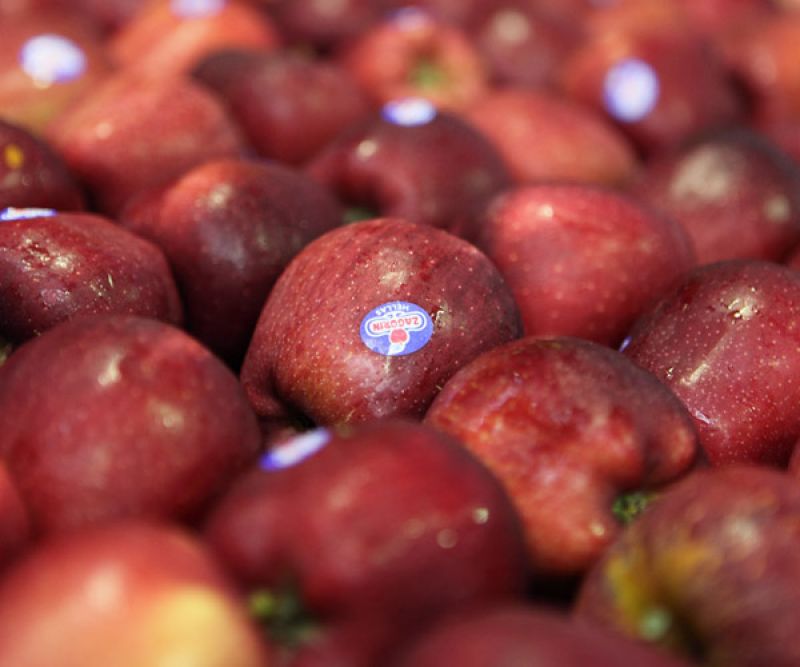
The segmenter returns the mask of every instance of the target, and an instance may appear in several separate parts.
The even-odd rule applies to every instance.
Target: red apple
[[[151,240],[163,250],[173,270],[186,310],[186,329],[235,368],[241,363],[263,305],[275,281],[293,256],[314,238],[342,223],[342,213],[335,199],[324,189],[302,173],[277,164],[245,159],[212,160],[192,169],[173,183],[127,208],[121,216],[122,225]]]
[[[182,664],[197,667],[264,667],[275,664],[264,640],[260,638],[226,577],[201,542],[173,526],[122,522],[90,530],[80,531],[37,546],[0,581],[0,666],[5,667],[83,667],[98,665],[133,667]]]
[[[0,369],[0,452],[28,508],[36,535],[57,532],[128,516],[194,519],[259,452],[260,438],[257,422],[235,377],[222,362],[188,335],[169,325],[145,318],[116,315],[82,317],[60,324],[16,349]]]
[[[239,155],[244,149],[244,143],[238,130],[220,101],[201,85],[181,76],[148,80],[129,73],[114,76],[63,114],[48,130],[48,137],[77,177],[89,188],[96,208],[110,215],[116,215],[130,198],[148,188],[165,184],[192,167],[210,159]]]
[[[796,523],[800,510],[800,487],[787,473],[754,466],[735,466],[695,473],[670,489],[628,528],[585,579],[575,610],[580,618],[603,624],[628,636],[686,656],[694,664],[733,667],[771,667],[796,665],[800,660],[800,612],[800,561],[797,557],[800,541]]]
[[[800,273],[779,264],[753,260],[731,260],[697,268],[673,291],[637,323],[624,351],[633,361],[656,375],[673,390],[689,409],[698,430],[701,444],[713,465],[747,462],[784,466],[800,433],[800,390],[796,381],[800,368],[796,334],[800,325]]]
[[[539,576],[580,576],[616,538],[627,519],[627,502],[637,500],[688,472],[694,461],[697,441],[690,416],[679,400],[650,374],[636,366],[619,352],[585,340],[565,338],[526,338],[493,349],[470,362],[447,382],[425,415],[426,422],[458,439],[502,481],[524,521],[530,563]]]
[[[386,653],[445,612],[522,596],[526,580],[524,548],[517,515],[497,480],[454,440],[424,425],[397,421],[380,421],[344,430],[314,430],[267,452],[259,468],[240,480],[211,514],[205,534],[216,555],[253,595],[254,604],[276,639],[295,639],[289,664],[293,666],[346,664],[352,667],[386,664]],[[295,613],[281,618],[275,614],[291,602]]]
[[[586,185],[539,185],[514,188],[497,197],[490,208],[479,243],[498,268],[513,292],[520,309],[527,334],[573,335],[612,345],[618,344],[641,312],[678,281],[694,263],[688,236],[678,224],[659,215],[620,193]]]
[[[388,416],[420,417],[442,385],[457,369],[482,352],[520,336],[520,327],[516,305],[500,274],[484,254],[469,243],[443,231],[397,219],[375,219],[331,230],[306,246],[280,276],[261,313],[242,368],[241,381],[259,416],[278,419],[297,411],[319,424],[361,422]]]
[[[109,220],[92,214],[59,214],[41,209],[6,209],[0,215],[0,336],[10,343],[19,344],[48,330],[60,323],[79,316],[104,313],[129,314],[155,318],[178,326],[183,320],[182,304],[166,258],[157,246],[123,229]]]

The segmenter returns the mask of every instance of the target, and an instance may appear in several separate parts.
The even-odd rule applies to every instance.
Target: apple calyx
[[[616,497],[612,506],[612,512],[615,518],[624,526],[626,526],[634,521],[652,502],[656,498],[657,494],[651,491],[632,491],[620,495]]]
[[[424,92],[440,90],[446,87],[448,80],[448,76],[442,67],[436,63],[433,59],[421,57],[414,65],[410,73],[410,80],[414,87]]]
[[[249,612],[266,631],[271,639],[280,645],[289,648],[294,648],[306,643],[316,636],[320,625],[304,608],[300,594],[294,587],[288,585],[273,589],[258,589],[249,594],[248,604]]]

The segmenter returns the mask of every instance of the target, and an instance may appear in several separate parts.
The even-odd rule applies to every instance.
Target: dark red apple
[[[22,126],[0,121],[0,210],[10,207],[24,208],[29,207],[51,208],[65,211],[82,209],[84,205],[83,193],[62,159],[49,144]]]
[[[693,264],[693,256],[687,235],[678,224],[648,209],[623,194],[587,185],[532,185],[511,189],[497,197],[489,211],[479,244],[496,265],[510,287],[519,306],[527,334],[572,335],[611,345],[619,344],[639,314],[680,279]]]
[[[5,667],[83,667],[105,665],[136,667],[162,665],[191,665],[195,667],[267,667],[275,664],[270,648],[254,627],[231,584],[202,543],[175,526],[122,522],[95,529],[80,531],[43,543],[26,555],[0,582],[0,666]]]
[[[426,422],[458,439],[502,481],[524,521],[530,561],[538,576],[580,576],[617,537],[628,518],[626,502],[636,502],[683,475],[692,467],[698,447],[690,415],[678,399],[648,372],[642,370],[617,351],[582,339],[563,338],[526,338],[493,349],[467,364],[447,382],[424,417]]]
[[[342,212],[332,195],[304,174],[278,164],[246,159],[228,159],[208,162],[192,169],[168,186],[126,209],[121,216],[122,224],[138,234],[153,241],[163,250],[173,270],[186,309],[186,329],[236,368],[241,362],[265,300],[275,281],[293,256],[314,238],[342,223]]]
[[[211,159],[239,155],[245,148],[239,131],[219,100],[200,84],[182,76],[147,80],[129,73],[114,76],[64,113],[48,130],[48,137],[76,176],[89,188],[95,208],[110,215],[116,215],[130,198],[148,188],[165,184],[192,167]]]
[[[489,200],[510,185],[509,173],[498,151],[483,134],[462,118],[451,113],[438,111],[428,102],[413,98],[388,104],[383,111],[344,131],[316,156],[308,166],[308,173],[335,193],[342,202],[354,210],[354,217],[366,218],[380,216],[405,218],[411,221],[444,229],[471,241],[476,238]]]
[[[181,330],[154,320],[129,316],[84,316],[58,325],[16,349],[0,369],[0,452],[29,510],[36,535],[63,531],[127,516],[193,519],[259,453],[260,437],[257,422],[234,375],[218,358]]]
[[[748,258],[781,261],[800,241],[800,168],[770,141],[756,133],[742,128],[707,134],[654,158],[646,167],[632,190],[635,195],[682,225],[691,238],[699,265],[729,259]]]
[[[508,87],[492,91],[477,101],[464,115],[493,142],[507,163],[516,183],[560,182],[593,183],[612,186],[624,184],[632,178],[639,165],[633,146],[624,134],[593,109],[578,104],[562,95],[544,90]]]
[[[260,154],[289,164],[298,165],[305,163],[344,129],[369,114],[371,109],[364,94],[347,71],[334,61],[309,57],[293,51],[265,52],[240,50],[219,51],[202,60],[192,72],[195,78],[218,93],[255,150]]]
[[[787,473],[758,466],[737,466],[697,472],[671,488],[628,528],[585,579],[575,610],[580,618],[605,625],[631,637],[686,656],[696,665],[724,665],[728,667],[789,667],[800,662],[800,593],[800,561],[797,557],[800,541],[796,520],[800,512],[800,486]]]
[[[109,53],[118,67],[136,71],[144,75],[161,77],[187,73],[205,56],[226,48],[249,48],[270,51],[279,45],[278,32],[266,15],[242,0],[148,0],[138,12],[110,38],[108,45]]]
[[[800,368],[800,355],[797,342],[800,325],[800,273],[777,263],[752,260],[731,260],[697,268],[637,323],[625,347],[625,353],[635,362],[656,375],[673,390],[689,409],[698,430],[702,447],[713,465],[747,462],[784,466],[800,434],[800,389],[796,381]]]
[[[428,100],[440,108],[459,110],[467,108],[488,90],[488,71],[480,53],[465,31],[454,25],[438,21],[424,11],[410,7],[399,10],[386,19],[349,42],[341,55],[341,61],[376,105],[408,97],[420,97]]]
[[[397,219],[377,219],[352,224],[330,231],[306,246],[280,276],[264,306],[242,368],[241,381],[259,416],[278,419],[297,411],[319,424],[361,422],[388,416],[420,417],[443,384],[457,369],[482,352],[520,336],[520,325],[516,305],[500,274],[484,254],[467,242],[443,231]]]
[[[296,640],[290,665],[347,665],[351,667],[384,664],[387,652],[445,612],[521,597],[526,581],[524,545],[516,513],[498,481],[456,441],[424,425],[391,420],[346,429],[310,431],[266,453],[259,468],[240,480],[210,515],[205,535],[215,554],[251,594],[254,604],[276,640]],[[292,603],[293,614],[281,617],[275,614]]]
[[[517,604],[489,607],[469,614],[453,615],[436,624],[418,639],[396,660],[391,662],[391,667],[441,667],[445,665],[457,665],[461,667],[521,667],[525,665],[539,667],[619,667],[623,665],[642,667],[689,667],[687,663],[619,636],[618,634],[592,624],[578,622],[544,607]]]
[[[7,209],[0,212],[0,337],[13,344],[19,344],[48,330],[59,323],[79,316],[104,313],[128,314],[154,318],[177,325],[183,322],[182,304],[166,258],[158,247],[102,217],[87,213],[59,214],[42,209]]]

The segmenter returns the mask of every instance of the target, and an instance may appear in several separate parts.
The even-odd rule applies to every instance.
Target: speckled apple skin
[[[462,667],[521,667],[525,665],[540,667],[618,667],[625,665],[647,667],[689,667],[682,660],[629,640],[598,626],[576,622],[550,609],[539,606],[518,604],[488,607],[472,613],[446,618],[412,643],[410,648],[398,659],[390,663],[392,667],[441,667],[445,665],[458,665]]]
[[[696,435],[689,414],[677,398],[656,379],[616,351],[581,339],[528,337],[491,350],[471,362],[450,379],[426,413],[425,422],[457,438],[501,479],[523,518],[531,565],[539,575],[581,575],[618,536],[622,526],[612,512],[613,501],[622,493],[657,488],[685,474],[693,464],[697,449]]]
[[[456,370],[483,351],[519,337],[521,329],[516,305],[500,274],[483,253],[467,242],[441,230],[396,219],[377,219],[340,227],[316,239],[298,254],[279,278],[264,307],[242,367],[241,381],[259,416],[271,418],[282,417],[290,410],[298,411],[319,424],[358,422],[389,416],[421,417],[438,391]],[[370,350],[360,338],[360,323],[371,310],[383,304],[397,300],[412,302],[426,311],[433,321],[433,334],[425,346],[409,355],[388,357]]]
[[[490,208],[478,242],[498,268],[510,287],[519,306],[526,334],[575,336],[610,345],[618,345],[640,313],[677,282],[695,263],[688,236],[680,226],[620,193],[594,185],[520,185],[495,198]]]
[[[177,325],[183,323],[183,309],[175,282],[164,254],[158,247],[126,230],[108,219],[92,214],[65,213],[49,217],[0,222],[0,336],[13,343],[20,343],[76,316],[106,313],[127,314],[153,318]]]
[[[585,579],[576,604],[576,615],[589,621],[604,624],[633,637],[694,657],[698,664],[732,667],[788,667],[800,664],[800,593],[800,560],[797,556],[800,545],[800,486],[787,473],[764,467],[741,465],[696,472],[670,489],[623,534]]]
[[[0,585],[0,667],[86,667],[90,665],[114,665],[118,667],[140,667],[144,665],[190,664],[196,667],[264,667],[273,664],[270,650],[248,617],[231,584],[202,543],[174,525],[125,521],[74,533],[37,545],[9,571]]]
[[[0,120],[0,210],[9,207],[36,207],[60,210],[79,210],[84,208],[83,194],[74,178],[59,155],[41,138],[23,127]]]
[[[502,157],[486,137],[460,117],[440,111],[429,123],[409,127],[394,124],[376,115],[346,130],[321,151],[308,166],[308,174],[332,190],[346,205],[361,206],[373,210],[377,216],[397,217],[446,230],[473,242],[477,238],[489,200],[511,185],[511,178]]]
[[[30,513],[36,534],[51,533],[127,516],[193,519],[259,453],[260,435],[256,420],[234,374],[213,354],[179,329],[151,319],[119,315],[84,316],[55,327],[16,349],[0,369],[0,452]]]
[[[256,469],[237,483],[211,514],[204,533],[218,558],[247,587],[279,588],[287,583],[299,594],[303,607],[326,629],[338,632],[355,622],[384,623],[381,649],[405,639],[412,629],[420,629],[443,612],[521,596],[527,576],[524,543],[518,516],[499,482],[455,440],[422,424],[391,420],[330,431],[330,438],[321,450],[291,467],[276,470]],[[316,651],[313,641],[299,653]],[[374,658],[363,665],[384,664]]]
[[[631,191],[638,197],[682,225],[691,238],[699,265],[729,259],[747,258],[780,261],[800,242],[800,172],[796,164],[773,144],[756,133],[744,130],[711,133],[656,158],[648,164]]]
[[[702,447],[712,465],[748,462],[785,466],[800,432],[800,387],[797,380],[800,369],[800,273],[779,264],[753,260],[731,260],[698,268],[637,323],[624,350],[628,357],[667,384],[689,409],[698,431]]]
[[[330,193],[302,173],[277,164],[257,160],[231,159],[209,161],[196,167],[159,192],[127,207],[120,219],[121,224],[158,245],[169,260],[185,306],[187,330],[236,368],[240,365],[264,303],[277,278],[293,256],[314,238],[342,223],[342,210]]]

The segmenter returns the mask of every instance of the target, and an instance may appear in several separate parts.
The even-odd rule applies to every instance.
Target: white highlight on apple
[[[176,15],[186,18],[198,18],[213,15],[220,12],[226,4],[226,0],[172,0],[171,5],[172,12]]]
[[[82,75],[86,68],[86,57],[82,49],[73,41],[63,36],[55,34],[41,34],[27,40],[20,49],[19,56],[19,62],[22,68],[34,81],[35,85],[42,87],[46,87],[56,83],[65,83],[75,79]]]
[[[323,428],[318,428],[296,436],[276,446],[262,456],[260,463],[262,468],[268,470],[280,470],[297,464],[306,459],[324,447],[329,441],[331,437],[330,430]]]
[[[56,211],[52,209],[42,208],[22,208],[8,207],[0,211],[0,221],[10,221],[31,219],[43,217],[51,217],[56,215]]]
[[[659,98],[660,88],[659,79],[653,68],[645,61],[635,58],[628,58],[620,61],[610,68],[606,75],[604,83],[604,102],[609,113],[617,119],[624,122],[636,122],[647,116],[656,105]]]
[[[420,98],[407,98],[405,99],[391,101],[385,104],[382,110],[382,114],[384,119],[394,124],[408,127],[424,125],[432,121],[436,117],[437,113],[436,107],[430,101]]]

